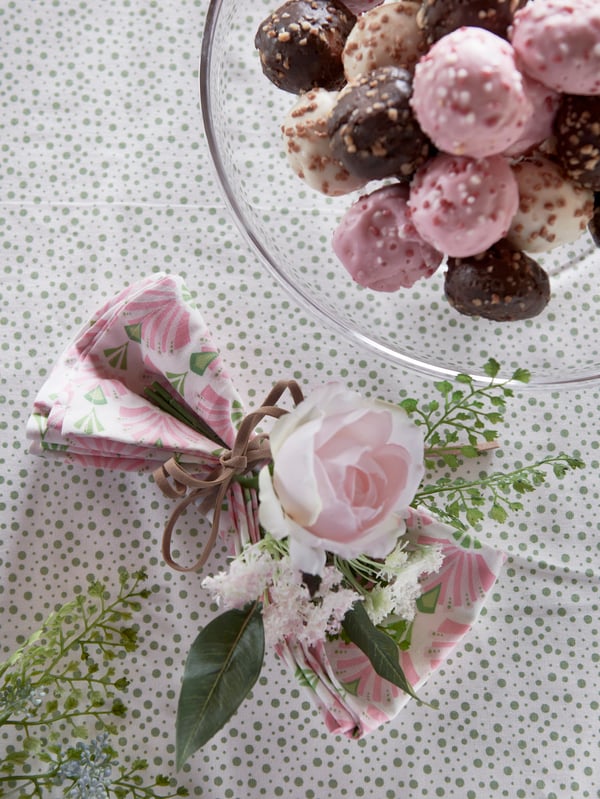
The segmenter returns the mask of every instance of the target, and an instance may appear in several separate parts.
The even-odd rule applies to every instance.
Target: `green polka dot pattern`
[[[287,297],[260,265],[237,232],[213,179],[198,109],[197,62],[207,0],[104,0],[38,0],[28,3],[5,1],[0,8],[2,110],[0,227],[0,659],[4,659],[55,606],[80,592],[90,574],[116,580],[118,567],[147,567],[152,593],[140,618],[141,647],[128,661],[130,715],[120,723],[116,739],[123,761],[145,757],[151,774],[174,774],[174,717],[184,656],[197,632],[215,613],[196,576],[170,572],[160,558],[159,539],[171,506],[146,474],[107,472],[33,458],[28,452],[24,429],[37,391],[59,354],[92,312],[124,285],[161,270],[180,274],[200,305],[247,407],[259,404],[275,379],[294,376],[308,390],[330,379],[391,401],[414,395],[434,397],[431,381],[405,372],[327,330]],[[587,471],[549,478],[548,487],[523,498],[524,508],[502,525],[489,520],[476,531],[480,539],[507,552],[508,562],[477,625],[422,691],[435,707],[409,705],[395,721],[358,743],[327,735],[320,717],[280,661],[270,654],[252,695],[230,722],[177,776],[192,796],[214,799],[337,799],[345,797],[489,799],[591,799],[599,796],[600,649],[599,390],[593,386],[559,393],[539,391],[517,393],[498,435],[503,446],[486,457],[489,468],[508,469],[559,450],[578,453],[587,462]],[[212,573],[225,563],[225,551],[217,551],[207,566]],[[0,753],[14,743],[13,732],[0,729]],[[201,538],[205,527],[190,518],[188,535]],[[290,229],[301,230],[290,212]]]

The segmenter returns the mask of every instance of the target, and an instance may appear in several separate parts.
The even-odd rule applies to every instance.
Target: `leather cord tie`
[[[218,535],[221,512],[228,490],[237,477],[254,471],[259,464],[263,464],[271,460],[271,453],[268,434],[253,435],[256,426],[266,417],[278,418],[289,412],[275,405],[287,389],[290,393],[296,405],[304,399],[300,386],[294,381],[278,381],[266,398],[262,406],[246,415],[240,425],[232,449],[222,451],[218,465],[203,479],[197,478],[178,462],[177,456],[173,456],[153,473],[154,480],[165,496],[180,500],[173,510],[164,530],[162,540],[162,554],[165,561],[171,568],[183,572],[197,571],[205,564],[215,544]],[[214,510],[209,537],[199,558],[194,565],[188,567],[178,564],[171,555],[171,543],[176,524],[187,507],[201,499],[199,510],[202,515]]]

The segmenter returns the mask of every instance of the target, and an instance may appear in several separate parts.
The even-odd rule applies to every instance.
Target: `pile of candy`
[[[265,75],[280,89],[299,95],[282,124],[288,160],[297,175],[313,188],[333,197],[361,189],[373,180],[384,181],[350,206],[333,234],[333,250],[356,282],[375,291],[397,291],[433,274],[446,260],[445,293],[449,303],[461,313],[501,321],[524,319],[540,314],[550,299],[549,276],[531,256],[577,240],[588,227],[600,247],[600,2],[593,0],[400,0],[382,3],[377,0],[289,0],[260,24],[254,39]]]

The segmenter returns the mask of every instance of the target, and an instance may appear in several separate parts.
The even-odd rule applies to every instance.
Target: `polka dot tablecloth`
[[[600,797],[599,496],[600,388],[516,393],[500,430],[501,448],[487,458],[492,469],[508,469],[562,449],[582,456],[587,470],[550,478],[545,488],[524,498],[524,509],[502,524],[489,520],[476,531],[480,539],[508,553],[507,563],[476,626],[422,690],[435,707],[409,705],[394,721],[358,743],[328,735],[319,715],[280,662],[270,655],[251,696],[225,728],[176,775],[174,761],[174,718],[183,661],[192,639],[214,613],[196,575],[182,575],[165,568],[158,544],[170,506],[146,474],[106,472],[30,456],[24,430],[35,395],[59,354],[93,311],[125,285],[159,270],[182,275],[213,331],[233,379],[248,408],[259,402],[278,377],[295,377],[308,390],[330,379],[387,400],[435,394],[431,382],[374,359],[325,329],[284,295],[238,235],[213,179],[198,109],[197,64],[207,2],[188,0],[44,0],[9,2],[0,3],[1,168],[0,411],[0,659],[4,659],[55,607],[73,596],[91,575],[112,581],[121,567],[147,567],[151,596],[139,617],[141,646],[127,661],[130,714],[121,722],[116,742],[124,763],[137,756],[148,759],[148,774],[175,776],[193,795],[217,799],[378,797],[389,799],[420,797],[560,799]],[[14,732],[1,728],[0,757],[14,742]],[[216,551],[207,567],[214,572],[226,559]]]

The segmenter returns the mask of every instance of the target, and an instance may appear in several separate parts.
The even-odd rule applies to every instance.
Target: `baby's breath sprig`
[[[127,766],[118,765],[115,751],[110,747],[108,736],[118,731],[115,720],[125,717],[126,707],[119,694],[126,690],[130,680],[117,674],[117,665],[139,645],[133,618],[151,592],[141,585],[147,577],[144,571],[129,573],[123,569],[119,572],[119,589],[116,597],[111,597],[104,583],[92,579],[85,591],[50,614],[43,624],[0,667],[0,727],[14,727],[21,749],[11,745],[0,757],[0,797],[55,797],[57,786],[64,786],[60,794],[72,799],[93,799],[159,797],[154,788],[171,786],[171,779],[158,777],[148,786],[141,775],[148,765],[140,759]],[[168,796],[186,796],[186,789],[179,788]],[[85,741],[91,729],[99,734],[90,742]],[[81,739],[75,746],[67,744],[72,738]]]

